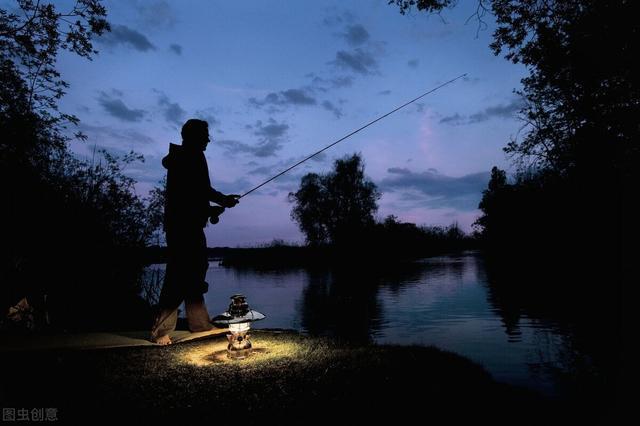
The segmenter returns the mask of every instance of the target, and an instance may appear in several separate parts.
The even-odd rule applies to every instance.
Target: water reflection
[[[372,341],[373,336],[380,333],[382,313],[378,297],[378,286],[371,272],[357,271],[345,269],[321,272],[317,271],[308,273],[308,281],[302,292],[302,302],[299,307],[299,313],[303,330],[313,335],[328,335],[350,341],[362,343]]]
[[[213,261],[206,277],[211,287],[205,298],[210,313],[214,315],[226,309],[229,296],[236,293],[245,294],[251,306],[267,315],[266,319],[256,324],[257,328],[290,328],[314,335],[331,336],[355,342],[432,345],[461,354],[482,365],[498,380],[539,390],[549,395],[557,394],[563,382],[577,371],[591,373],[588,359],[574,341],[572,330],[541,315],[532,315],[521,302],[522,295],[513,292],[513,277],[499,276],[488,270],[482,258],[473,252],[461,255],[436,257],[399,267],[383,265],[361,269],[310,270],[300,269],[264,271],[260,270],[225,268]]]

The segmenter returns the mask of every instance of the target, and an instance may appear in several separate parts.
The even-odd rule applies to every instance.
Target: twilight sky
[[[384,113],[430,89],[465,72],[469,77],[451,84],[361,132],[241,200],[239,205],[223,215],[219,224],[206,229],[209,246],[243,246],[267,243],[274,239],[302,242],[303,238],[290,217],[291,206],[286,195],[296,189],[303,173],[331,171],[333,160],[358,151],[364,157],[366,174],[383,192],[378,217],[394,214],[404,221],[430,225],[448,225],[455,221],[468,232],[479,213],[477,206],[493,165],[508,169],[508,162],[501,149],[523,124],[516,118],[519,102],[512,90],[519,88],[525,69],[493,55],[489,48],[493,26],[490,17],[485,18],[489,28],[479,32],[476,19],[466,20],[475,12],[476,1],[463,1],[453,10],[438,16],[415,12],[404,16],[385,0],[345,1],[126,1],[106,1],[113,31],[95,44],[100,53],[91,62],[65,54],[60,57],[59,68],[71,87],[61,103],[61,110],[77,114],[89,141],[72,143],[72,150],[88,158],[95,146],[120,154],[132,149],[145,156],[145,162],[129,166],[127,173],[138,180],[137,191],[144,196],[166,173],[160,163],[171,142],[180,143],[179,129],[186,119],[196,117],[209,121],[212,142],[206,152],[213,187],[227,193],[243,193],[299,160]]]

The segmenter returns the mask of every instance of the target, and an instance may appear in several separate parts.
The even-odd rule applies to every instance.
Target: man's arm
[[[209,201],[212,201],[218,204],[222,205],[226,196],[226,195],[214,189],[214,188],[210,186],[209,189],[209,193],[208,195]]]
[[[238,200],[241,196],[234,194],[226,195],[216,190],[211,186],[208,167],[204,154],[201,155],[202,163],[202,173],[206,182],[207,199],[216,203],[223,207],[227,208],[231,208],[238,204]]]
[[[214,189],[213,187],[209,186],[209,193],[208,195],[209,201],[212,201],[224,207],[229,208],[233,207],[238,204],[239,195],[235,194],[226,195]]]

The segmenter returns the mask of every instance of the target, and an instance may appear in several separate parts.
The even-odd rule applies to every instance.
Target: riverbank
[[[584,408],[578,413],[562,402],[549,400],[532,392],[495,382],[483,368],[460,356],[431,347],[347,345],[334,340],[305,337],[292,332],[256,331],[253,337],[255,352],[251,358],[241,361],[228,361],[225,356],[226,340],[223,336],[165,347],[144,347],[78,351],[68,350],[3,353],[1,365],[3,407],[24,408],[56,408],[57,418],[64,423],[92,423],[105,420],[126,421],[176,420],[181,424],[234,422],[242,424],[273,423],[299,424],[318,421],[347,422],[386,418],[393,422],[445,420],[451,425],[464,421],[488,421],[494,424],[549,424],[588,416]]]
[[[481,244],[475,237],[466,235],[455,226],[447,228],[437,227],[427,227],[419,228],[413,224],[396,224],[396,229],[391,230],[382,225],[347,242],[336,244],[304,245],[275,240],[268,244],[251,247],[211,247],[207,249],[209,259],[220,259],[225,266],[266,268],[307,267],[323,267],[358,262],[362,259],[382,261],[389,263],[400,263],[426,257],[479,249]],[[147,263],[166,263],[168,252],[165,246],[149,246],[140,252],[140,257]]]
[[[315,268],[363,266],[395,267],[429,257],[463,253],[478,248],[473,244],[461,244],[419,248],[394,246],[384,247],[376,245],[335,246],[331,245],[317,246],[300,246],[281,244],[275,244],[263,247],[210,249],[210,258],[216,258],[221,259],[221,266],[240,268],[265,268],[269,269],[286,268]]]
[[[416,249],[412,248],[368,246],[338,247],[330,245],[318,246],[309,246],[274,243],[258,247],[215,247],[207,249],[208,259],[220,260],[224,266],[243,268],[297,268],[301,267],[312,268],[336,266],[357,263],[371,263],[371,260],[382,261],[386,264],[400,264],[427,257],[443,255],[473,250],[477,250],[479,246],[473,243],[469,243]],[[156,247],[148,247],[141,255],[145,264],[166,263],[167,259],[166,247]]]

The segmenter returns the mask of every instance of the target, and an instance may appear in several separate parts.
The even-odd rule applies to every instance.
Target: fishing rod
[[[467,75],[467,72],[438,86],[407,102],[387,113],[371,121],[363,126],[341,138],[320,150],[312,154],[300,161],[274,176],[248,191],[238,197],[238,199],[242,198],[260,188],[275,179],[310,159],[319,154],[366,128],[392,114],[403,108],[424,97],[457,80]]]

